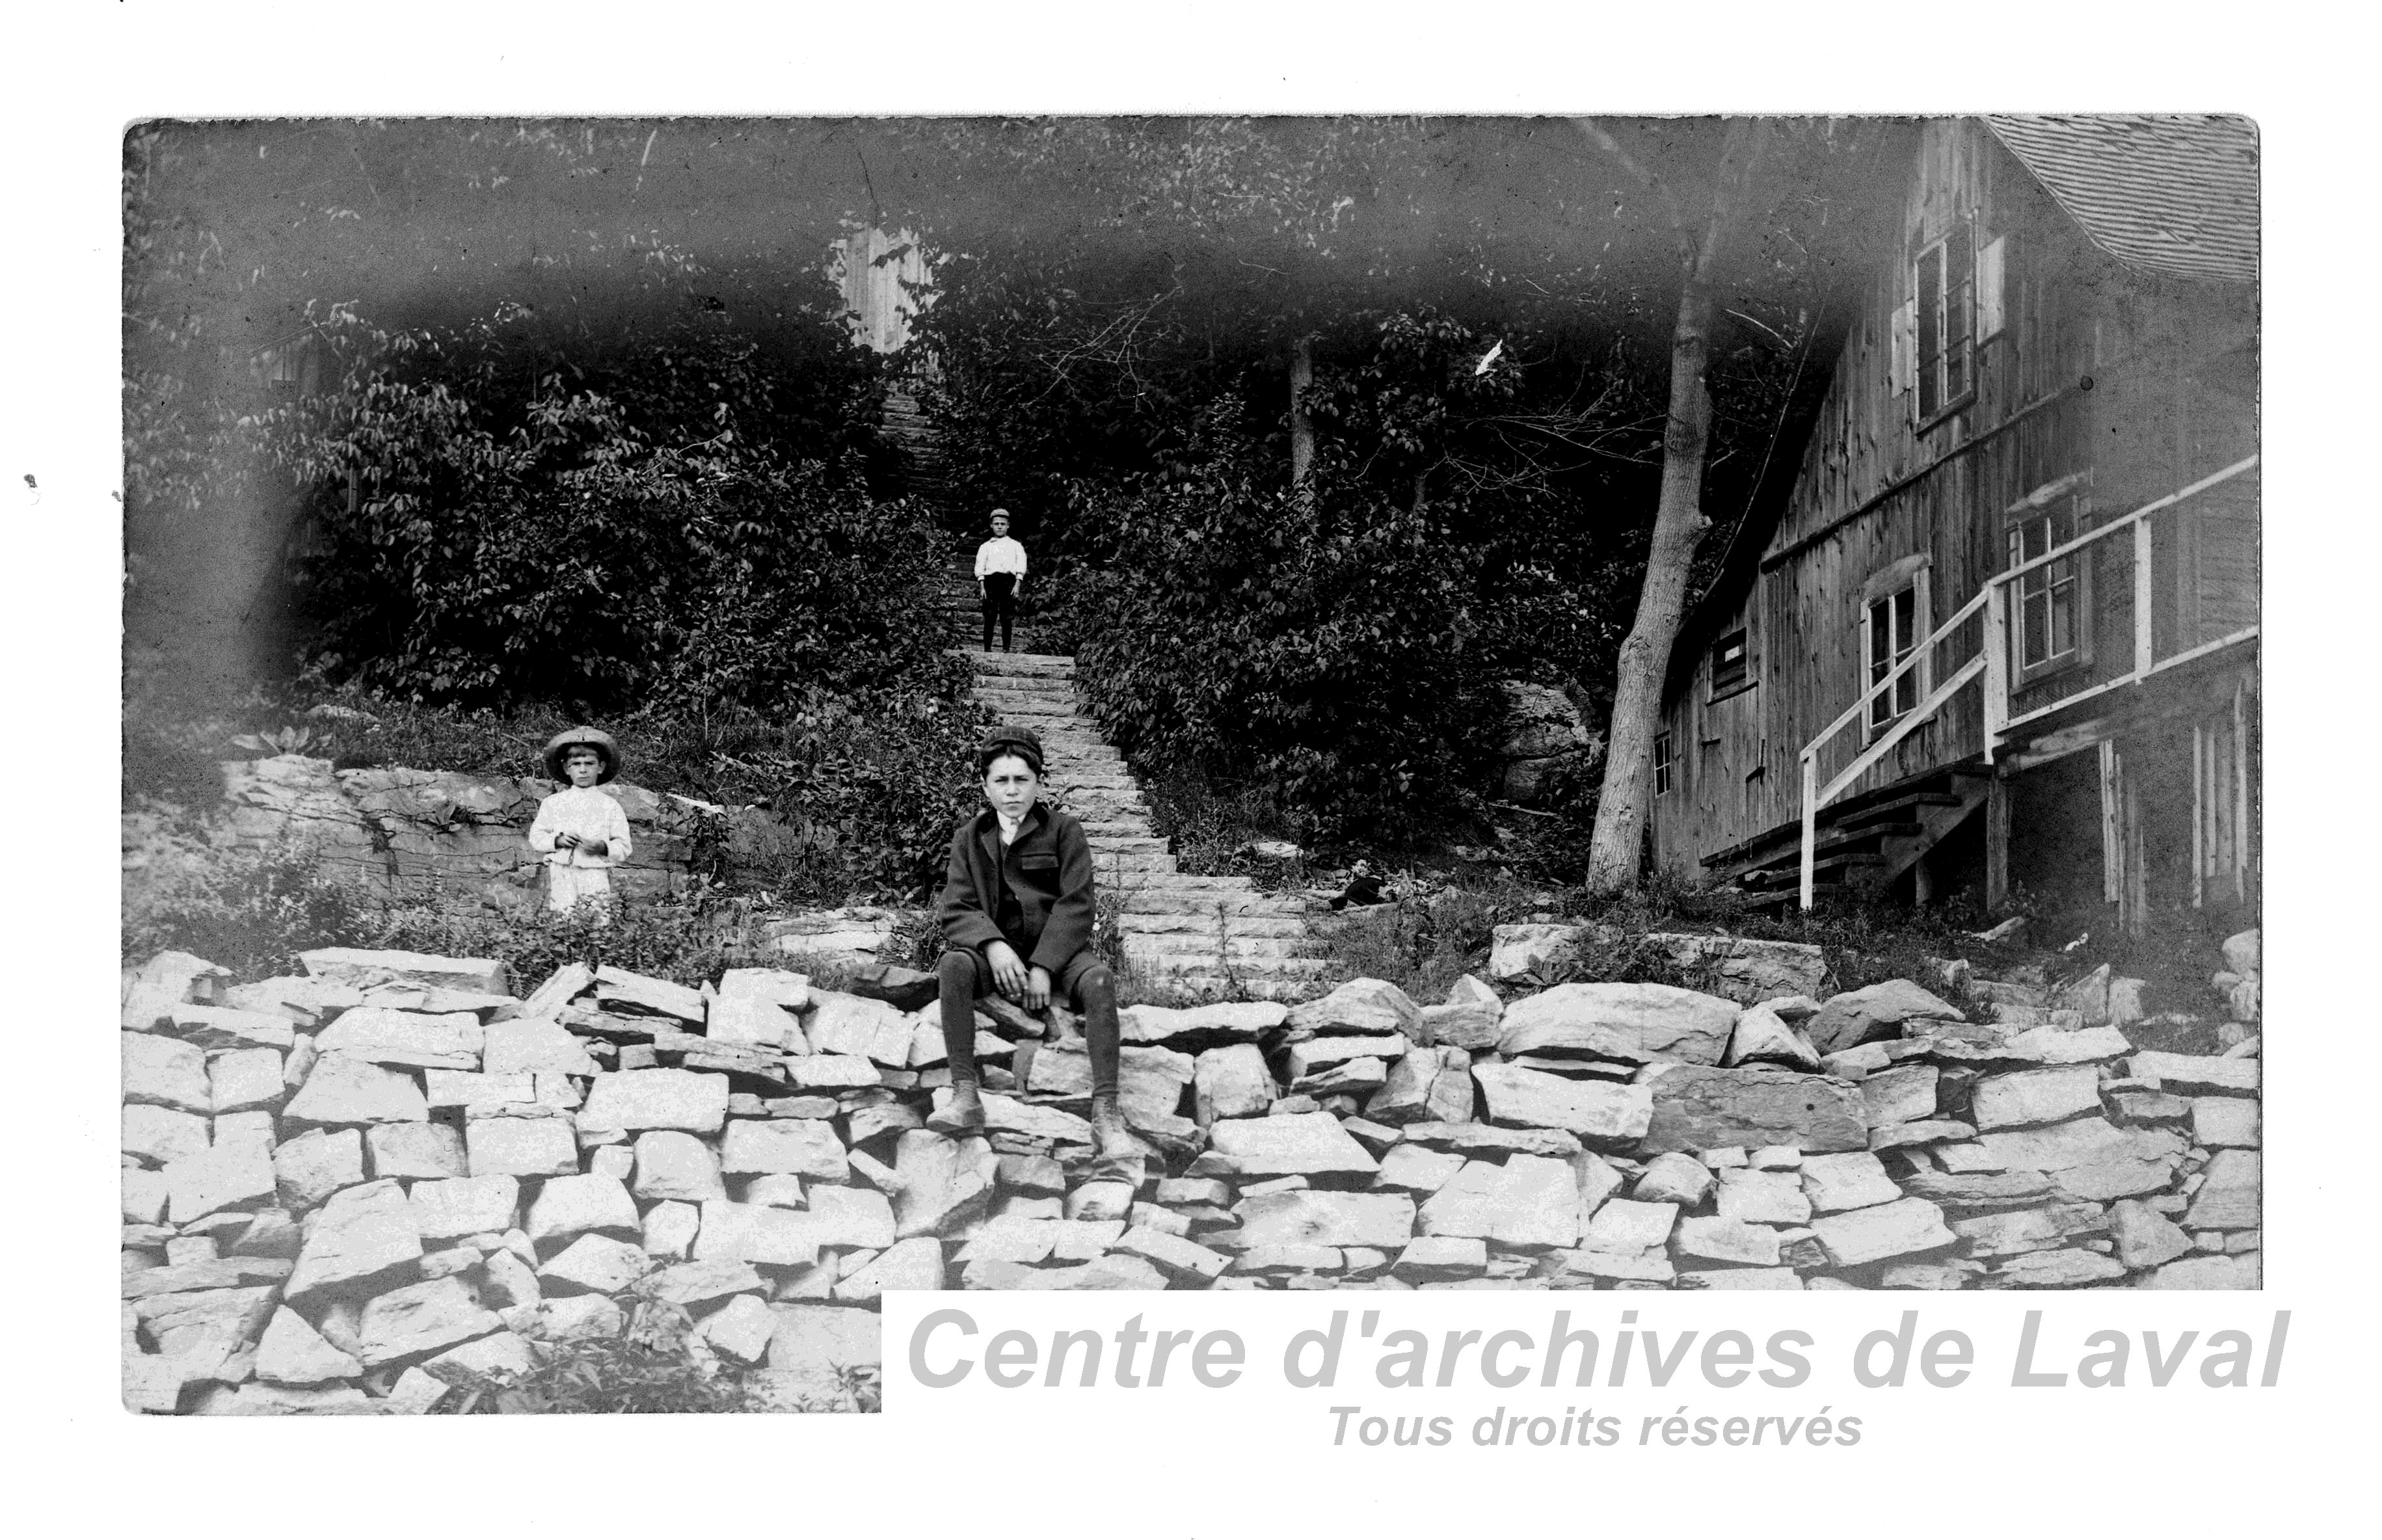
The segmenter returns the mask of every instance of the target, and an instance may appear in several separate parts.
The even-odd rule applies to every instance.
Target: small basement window
[[[1664,732],[1656,736],[1653,746],[1653,771],[1655,794],[1659,796],[1670,792],[1673,785],[1674,763],[1671,734]]]
[[[1750,684],[1750,659],[1746,629],[1739,629],[1720,639],[1711,649],[1711,692],[1715,697],[1735,692]]]

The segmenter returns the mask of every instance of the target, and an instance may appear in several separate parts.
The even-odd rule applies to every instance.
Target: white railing
[[[1982,678],[1985,758],[1988,764],[2011,731],[2045,716],[2258,636],[2255,623],[2159,658],[2155,648],[2152,517],[2253,469],[2261,457],[2253,455],[1989,578],[1975,594],[1801,749],[1800,905],[1807,910],[1814,903],[1818,813],[1870,771],[1922,724],[1934,719],[1961,690]],[[2132,665],[2125,672],[2015,715],[2011,715],[2010,614],[2013,587],[2031,573],[2131,531]],[[1868,720],[1881,694],[1890,700],[1900,680],[1915,668],[1931,678],[1934,652],[1982,610],[1984,621],[1979,648],[1875,738],[1844,768],[1822,783],[1819,754],[1850,726]]]

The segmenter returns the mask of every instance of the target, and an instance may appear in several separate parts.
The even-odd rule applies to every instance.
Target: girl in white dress
[[[620,801],[598,788],[617,776],[620,755],[610,734],[580,726],[558,734],[546,745],[543,756],[551,779],[567,782],[566,787],[543,800],[527,838],[532,849],[546,856],[548,908],[559,913],[586,902],[608,907],[611,891],[609,870],[632,854],[631,830]]]

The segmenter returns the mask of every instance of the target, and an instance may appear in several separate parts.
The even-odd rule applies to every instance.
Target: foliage
[[[858,349],[817,347],[800,371],[701,317],[618,345],[614,353],[564,352],[510,312],[457,332],[383,332],[336,311],[323,324],[356,358],[343,386],[244,419],[273,459],[306,491],[316,537],[301,594],[308,666],[319,678],[420,700],[481,704],[545,700],[613,711],[632,701],[669,702],[679,713],[776,703],[801,683],[879,687],[932,664],[940,642],[919,580],[940,552],[911,507],[868,497],[856,452],[870,370]]]
[[[259,849],[224,849],[195,843],[167,841],[150,850],[145,867],[128,874],[122,888],[120,950],[125,962],[136,962],[166,949],[179,949],[218,963],[246,979],[293,972],[299,951],[362,935],[369,926],[366,898],[356,886],[323,872],[311,847],[289,843]]]
[[[636,1302],[623,1335],[539,1344],[533,1370],[471,1375],[436,1409],[448,1414],[578,1414],[745,1413],[792,1411],[878,1411],[882,1400],[873,1371],[844,1374],[836,1405],[789,1405],[760,1373],[693,1348],[686,1311],[649,1298]]]

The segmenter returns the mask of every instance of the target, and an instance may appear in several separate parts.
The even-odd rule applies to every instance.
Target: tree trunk
[[[1314,456],[1314,429],[1307,409],[1306,395],[1312,383],[1312,336],[1303,334],[1293,340],[1290,362],[1290,388],[1291,483],[1295,493],[1305,487],[1310,476]]]
[[[1639,872],[1641,843],[1652,791],[1649,765],[1660,722],[1663,682],[1685,604],[1687,584],[1695,551],[1711,521],[1699,506],[1712,404],[1703,380],[1713,305],[1710,289],[1691,274],[1682,289],[1673,341],[1669,411],[1664,444],[1664,469],[1656,519],[1634,624],[1620,651],[1607,758],[1586,880],[1590,892],[1610,895],[1634,887]]]
[[[1653,741],[1660,729],[1664,682],[1686,602],[1686,590],[1696,549],[1711,522],[1700,505],[1712,409],[1704,375],[1715,305],[1711,282],[1724,235],[1759,158],[1759,127],[1750,119],[1735,119],[1729,126],[1714,186],[1713,208],[1699,239],[1682,239],[1681,287],[1672,348],[1669,400],[1657,515],[1635,620],[1619,654],[1606,762],[1585,883],[1592,894],[1609,896],[1633,889],[1639,880],[1641,847],[1653,792],[1651,771]]]

